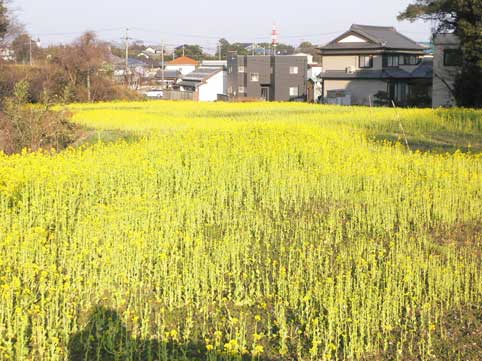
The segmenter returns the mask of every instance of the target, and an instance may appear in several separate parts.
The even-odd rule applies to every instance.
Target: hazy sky
[[[133,38],[143,40],[147,43],[157,44],[164,40],[167,44],[192,43],[202,44],[208,50],[216,46],[217,39],[224,37],[230,41],[255,42],[269,41],[273,23],[277,24],[280,34],[280,41],[296,45],[304,40],[323,45],[340,33],[348,29],[351,23],[394,26],[406,35],[418,41],[429,40],[430,24],[422,22],[398,22],[395,17],[411,0],[300,0],[296,1],[256,0],[232,1],[222,0],[168,0],[13,0],[14,5],[18,8],[18,16],[34,37],[39,37],[44,44],[69,41],[78,36],[85,30],[94,30],[105,40],[120,40],[128,26],[131,30],[130,34]]]

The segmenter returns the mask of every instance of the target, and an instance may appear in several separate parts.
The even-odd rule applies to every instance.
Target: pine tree
[[[482,67],[482,0],[415,0],[415,2],[407,7],[399,16],[399,20],[408,20],[413,21],[420,19],[430,21],[435,21],[438,25],[435,33],[452,32],[459,37],[464,58],[462,69],[456,80],[455,87],[455,95],[458,105],[469,107],[482,107]]]

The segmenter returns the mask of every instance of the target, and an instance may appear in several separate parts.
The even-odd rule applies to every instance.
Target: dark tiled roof
[[[385,49],[419,51],[423,51],[426,49],[399,32],[393,27],[370,26],[353,24],[350,29],[350,30],[344,33],[328,44],[320,48],[322,50],[336,50],[359,49]],[[351,42],[339,43],[339,41],[350,35],[358,36],[365,39],[368,42]]]
[[[197,81],[199,82],[204,81],[208,79],[219,72],[223,70],[219,68],[207,67],[200,67],[194,71],[184,76],[183,76],[182,80],[185,81]]]
[[[200,67],[194,71],[184,76],[178,84],[179,86],[196,88],[205,83],[209,78],[222,71],[223,70],[219,68],[207,67]]]
[[[193,81],[183,80],[177,84],[178,86],[189,87],[195,88],[199,86],[204,83],[197,81]]]
[[[411,73],[412,77],[421,78],[430,78],[430,80],[433,76],[433,59],[424,59],[420,65]]]
[[[164,73],[164,78],[169,79],[174,79],[179,78],[181,77],[181,73],[179,71],[175,70],[165,70]],[[156,74],[156,78],[161,79],[162,77],[162,70],[159,70]]]
[[[137,59],[133,58],[128,58],[128,65],[131,66],[147,66],[147,64]]]

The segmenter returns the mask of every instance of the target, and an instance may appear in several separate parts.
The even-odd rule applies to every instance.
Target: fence
[[[168,100],[195,100],[195,93],[191,91],[170,90],[164,90],[163,99]]]

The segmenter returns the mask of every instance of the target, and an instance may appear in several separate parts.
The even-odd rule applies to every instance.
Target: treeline
[[[461,68],[457,75],[454,86],[449,88],[452,94],[455,98],[458,106],[465,107],[482,108],[482,0],[413,0],[398,17],[399,20],[408,20],[412,21],[419,20],[430,21],[436,26],[435,33],[453,33],[460,39],[460,49],[463,55],[463,59]]]
[[[0,151],[9,154],[20,152],[25,149],[29,151],[46,150],[61,150],[73,143],[80,135],[81,129],[70,121],[70,114],[66,111],[53,110],[53,104],[94,101],[107,101],[117,99],[138,99],[138,94],[113,81],[113,70],[110,59],[110,50],[108,44],[99,40],[94,33],[88,32],[70,44],[54,46],[43,49],[24,30],[23,26],[17,22],[8,9],[6,1],[0,0],[0,48],[14,50],[14,62],[0,60]]]
[[[128,89],[124,86],[113,81],[113,69],[110,59],[110,52],[108,44],[99,40],[93,32],[87,32],[71,44],[52,46],[42,50],[36,46],[32,52],[35,60],[30,60],[24,64],[11,64],[4,62],[0,63],[0,92],[3,98],[13,95],[15,84],[26,79],[30,84],[29,101],[36,103],[47,97],[53,102],[62,103],[98,101],[107,101],[117,99],[136,99],[140,96],[135,92]],[[22,54],[22,52],[15,52],[15,54]]]

